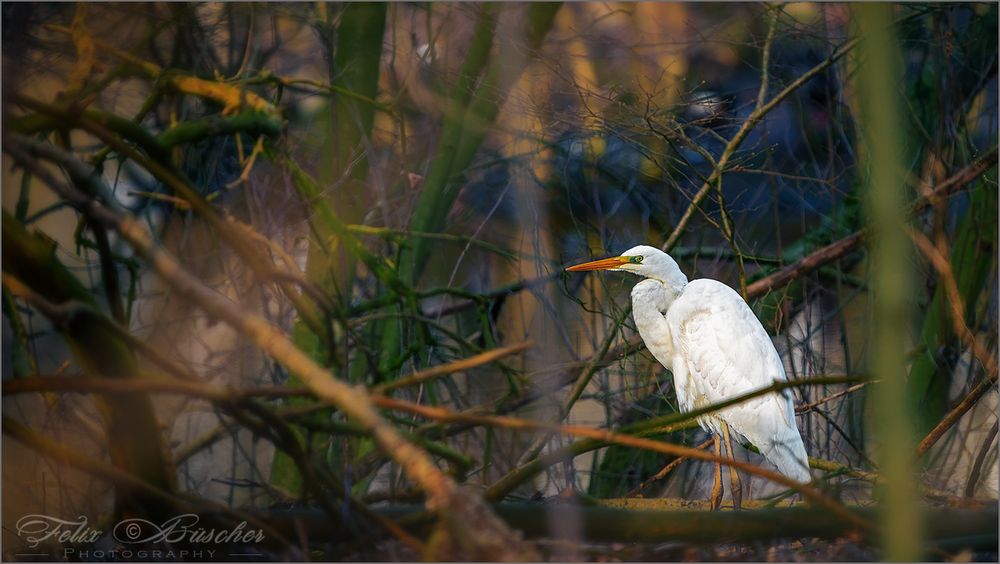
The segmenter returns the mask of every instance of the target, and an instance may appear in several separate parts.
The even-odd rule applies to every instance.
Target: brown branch
[[[843,256],[857,248],[867,237],[869,233],[866,227],[842,239],[814,251],[807,256],[749,285],[747,291],[747,298],[758,297],[776,289],[780,288],[814,270]],[[978,160],[967,166],[938,185],[931,191],[917,200],[910,208],[910,214],[916,214],[931,206],[935,205],[987,171],[997,163],[997,151],[995,147]]]
[[[916,453],[918,457],[924,454],[972,407],[990,390],[996,385],[996,380],[987,377],[981,381],[950,411],[942,419],[919,443]]]
[[[236,112],[244,106],[252,110],[276,115],[279,111],[265,99],[253,92],[218,81],[211,81],[173,71],[167,72],[156,64],[144,60],[126,51],[117,48],[102,40],[94,40],[95,46],[123,60],[142,72],[147,77],[155,80],[163,78],[169,84],[181,92],[213,100],[224,106],[223,114],[227,115]],[[45,23],[44,27],[52,31],[69,34],[73,33],[73,28]]]
[[[977,455],[967,482],[965,492],[965,497],[972,498],[979,482],[981,474],[986,458],[991,450],[990,447],[997,436],[1000,425],[1000,420],[995,420],[993,426],[988,432],[986,437]]]
[[[939,273],[940,281],[944,284],[946,296],[951,310],[950,314],[955,332],[985,369],[989,378],[993,381],[997,380],[997,365],[993,355],[986,350],[965,323],[965,307],[951,265],[950,259],[939,251],[927,237],[918,231],[910,229],[908,233],[916,245]],[[946,248],[943,253],[951,254]]]
[[[407,377],[375,386],[371,391],[375,394],[384,394],[400,388],[412,386],[453,373],[477,367],[524,351],[532,347],[534,343],[530,341],[526,341],[506,347],[495,349],[467,358],[435,366],[415,373]]]
[[[868,233],[868,229],[862,229],[845,238],[818,249],[805,257],[749,285],[747,289],[747,298],[750,299],[758,297],[780,288],[822,266],[844,256],[858,247],[864,240]]]
[[[807,413],[813,410],[817,407],[828,402],[861,389],[862,388],[871,383],[875,383],[877,381],[871,381],[858,383],[838,392],[829,395],[812,402],[795,407],[796,416]]]
[[[477,415],[458,412],[440,407],[425,406],[388,397],[376,397],[371,400],[382,408],[404,411],[434,420],[449,422],[470,423],[514,429],[554,432],[647,450],[677,456],[685,456],[689,458],[727,465],[761,477],[797,491],[803,495],[863,529],[870,529],[872,525],[850,513],[840,504],[811,487],[795,481],[783,475],[747,462],[721,457],[693,448],[586,426],[554,424],[540,421],[501,416]]]
[[[917,457],[922,456],[998,381],[997,364],[992,354],[987,351],[964,322],[964,307],[949,259],[945,256],[920,232],[910,229],[909,234],[914,243],[929,260],[938,273],[951,309],[950,314],[955,331],[976,359],[982,364],[986,371],[986,378],[982,381],[939,422],[920,442],[917,449]]]
[[[201,382],[161,378],[149,378],[126,380],[72,376],[52,376],[43,378],[9,379],[2,381],[2,395],[48,392],[98,393],[164,393],[175,394],[217,402],[229,402],[256,397],[276,398],[314,395],[313,391],[306,387],[269,387],[246,389],[232,389],[200,383]]]
[[[653,476],[645,480],[632,490],[625,495],[626,498],[636,497],[651,484],[662,479],[682,463],[687,460],[687,457],[677,457],[665,466]],[[694,447],[694,449],[703,450],[714,443],[715,439],[711,438]]]
[[[187,377],[182,380],[159,378],[150,378],[124,381],[108,378],[93,378],[74,376],[52,376],[43,378],[17,379],[3,380],[2,395],[44,392],[89,392],[144,393],[157,392],[183,395],[215,402],[230,402],[257,397],[278,398],[317,395],[308,387],[298,386],[294,387],[278,386],[237,389],[206,385]],[[523,351],[534,345],[528,341],[503,348],[491,350],[471,357],[432,367],[402,379],[373,388],[371,393],[384,394],[397,389],[414,385],[449,374],[480,366]],[[4,283],[20,284],[15,280],[9,280],[8,275],[4,274]],[[20,286],[14,286],[13,291],[20,296]]]
[[[918,214],[929,207],[936,206],[944,199],[948,197],[967,184],[973,181],[997,164],[998,158],[998,146],[994,145],[978,160],[968,165],[924,194],[913,203],[910,208],[910,215]]]

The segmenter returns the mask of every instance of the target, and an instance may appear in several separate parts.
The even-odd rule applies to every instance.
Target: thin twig
[[[795,413],[799,415],[807,413],[813,410],[817,407],[828,402],[861,389],[867,385],[877,381],[868,381],[853,385],[845,389],[804,405],[796,406]]]
[[[940,280],[944,285],[946,296],[951,309],[950,314],[955,332],[985,369],[988,376],[991,380],[996,381],[998,368],[994,356],[987,351],[969,328],[965,322],[965,306],[952,269],[950,259],[937,248],[925,235],[913,229],[909,229],[908,233],[916,245],[929,260],[939,274]],[[948,250],[944,248],[944,253],[951,254]]]
[[[666,465],[654,475],[641,483],[635,488],[623,496],[627,498],[638,496],[644,490],[653,483],[662,479],[682,463],[689,458],[682,456],[676,458]],[[715,442],[715,438],[711,438],[694,447],[694,449],[703,450]]]
[[[977,455],[967,482],[965,490],[965,497],[972,498],[979,483],[981,474],[986,458],[991,451],[991,445],[996,438],[1000,427],[1000,420],[995,420],[993,426],[988,432]]]
[[[264,136],[259,136],[247,160],[239,177],[231,182],[225,185],[226,190],[232,189],[241,184],[245,184],[248,180],[257,158],[263,149]],[[219,192],[215,192],[205,197],[209,201],[213,200]]]
[[[765,116],[786,98],[809,81],[842,57],[859,43],[860,38],[853,38],[834,50],[829,57],[803,74],[777,94],[768,102],[758,106],[747,118],[736,133],[726,145],[713,170],[702,186],[694,196],[681,218],[668,238],[661,248],[667,252],[677,243],[700,204],[712,189],[716,181],[725,171],[726,165],[749,134]]]
[[[531,348],[535,344],[529,340],[521,343],[487,351],[471,357],[432,367],[394,381],[381,384],[372,389],[373,394],[384,394],[400,388],[412,386],[453,373],[470,369],[519,353]]]
[[[982,380],[953,408],[942,419],[919,443],[916,453],[918,457],[923,455],[970,409],[989,391],[996,386],[996,380],[987,377]]]
[[[771,49],[778,21],[783,9],[780,5],[771,7],[773,13],[762,50],[762,57],[760,86],[756,102],[755,110],[761,108],[764,104],[767,96],[769,85],[769,72]]]

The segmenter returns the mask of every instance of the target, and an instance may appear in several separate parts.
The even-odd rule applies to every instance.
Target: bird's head
[[[640,245],[625,251],[622,255],[576,265],[567,268],[566,270],[571,272],[601,270],[605,270],[629,272],[641,276],[658,280],[672,286],[682,286],[687,284],[688,280],[672,257],[657,248],[645,245]]]

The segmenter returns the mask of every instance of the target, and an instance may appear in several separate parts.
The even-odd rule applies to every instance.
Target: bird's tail
[[[780,440],[776,439],[769,442],[765,448],[761,450],[766,459],[775,465],[782,474],[801,483],[807,483],[811,481],[809,470],[808,458],[801,438],[797,431],[793,434],[789,433]]]

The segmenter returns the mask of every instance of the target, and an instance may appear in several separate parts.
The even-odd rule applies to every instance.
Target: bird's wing
[[[667,319],[675,352],[675,364],[679,358],[686,364],[689,393],[689,409],[710,405],[786,380],[782,363],[768,335],[747,304],[734,290],[716,280],[702,279],[689,283],[667,312]],[[752,442],[770,459],[768,452],[775,445],[790,445],[786,450],[794,451],[793,459],[805,460],[805,453],[794,417],[794,406],[789,393],[770,393],[715,412],[718,418],[728,423],[732,429]]]
[[[708,279],[692,281],[668,310],[667,317],[675,347],[681,351],[691,370],[699,373],[709,386],[706,392],[730,397],[772,384],[775,380],[784,381],[785,375],[781,361],[768,335],[747,304],[734,290],[720,282]]]

